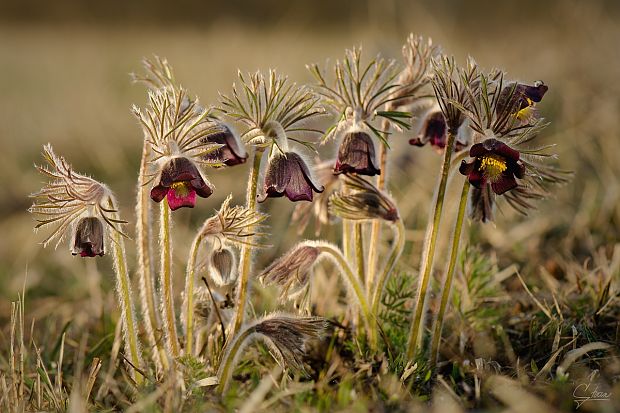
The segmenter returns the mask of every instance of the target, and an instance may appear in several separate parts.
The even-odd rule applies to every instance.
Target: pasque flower
[[[205,143],[209,143],[223,145],[220,148],[204,156],[206,161],[220,162],[228,166],[233,166],[245,163],[248,157],[248,153],[246,152],[236,134],[225,124],[217,122],[216,125],[216,131],[206,136],[203,140]]]
[[[475,187],[481,189],[485,184],[489,183],[492,189],[496,194],[500,195],[517,187],[518,184],[515,178],[523,178],[525,175],[525,166],[519,162],[520,154],[517,150],[511,148],[507,145],[493,138],[489,138],[482,142],[472,146],[470,150],[469,155],[474,158],[471,162],[463,161],[459,169],[460,173],[467,176],[470,183]]]
[[[325,188],[318,183],[312,175],[307,165],[300,155],[291,151],[286,152],[278,152],[269,159],[269,163],[265,175],[262,193],[258,195],[258,202],[263,202],[270,197],[280,197],[285,196],[290,200],[294,202],[299,201],[312,201],[313,197],[313,192],[321,193]]]
[[[80,219],[76,225],[73,235],[73,242],[72,255],[79,255],[82,257],[88,257],[103,256],[105,251],[104,242],[104,225],[99,217],[89,216]]]
[[[165,163],[161,170],[156,184],[151,190],[150,194],[152,201],[159,202],[166,198],[169,206],[172,211],[184,207],[194,208],[197,195],[203,198],[209,197],[212,193],[212,189],[205,181],[197,167],[190,159],[183,157],[174,157]]]
[[[374,144],[370,136],[366,133],[362,131],[353,131],[345,134],[344,138],[339,147],[338,154],[334,170],[334,174],[349,173],[354,173],[371,176],[381,174],[376,157]]]
[[[422,126],[418,136],[409,140],[409,144],[412,145],[421,147],[429,144],[439,151],[443,151],[447,144],[447,132],[448,130],[446,120],[442,112],[439,108],[428,110],[423,120]],[[467,142],[463,142],[457,135],[454,146],[454,151],[459,151],[467,146]]]
[[[525,122],[529,121],[533,114],[535,114],[534,109],[535,103],[540,102],[545,94],[548,90],[548,86],[541,81],[536,81],[532,86],[525,84],[513,82],[508,84],[502,89],[497,105],[498,112],[507,111],[518,119]]]

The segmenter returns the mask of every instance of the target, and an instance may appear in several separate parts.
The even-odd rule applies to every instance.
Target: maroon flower
[[[380,170],[377,166],[374,144],[370,136],[364,132],[359,131],[357,132],[350,132],[346,134],[338,150],[338,154],[334,170],[334,174],[349,173],[356,173],[362,175],[374,176],[380,174]]]
[[[209,197],[212,193],[212,189],[204,180],[195,164],[187,158],[183,157],[176,157],[168,161],[164,166],[161,171],[158,184],[152,188],[150,193],[151,199],[157,202],[161,202],[166,196],[169,207],[173,211],[182,207],[194,208],[196,200],[196,195],[205,198]]]
[[[228,127],[222,123],[220,131],[209,135],[202,139],[204,143],[222,144],[224,146],[208,154],[204,158],[205,160],[212,161],[221,162],[228,166],[232,166],[245,163],[248,157],[247,152],[242,147],[238,139]]]
[[[308,167],[302,158],[297,154],[293,152],[285,152],[284,154],[279,153],[271,158],[265,175],[263,193],[258,196],[258,202],[263,202],[269,197],[280,197],[285,196],[293,202],[302,200],[309,201],[313,201],[313,191],[319,193],[323,192],[324,187],[313,180]]]
[[[433,147],[439,150],[443,150],[447,144],[447,124],[443,113],[439,110],[435,111],[431,111],[426,117],[423,125],[418,137],[409,140],[409,144],[421,147],[426,145],[428,142]],[[456,140],[454,149],[458,151],[462,150],[467,144]]]
[[[503,88],[498,100],[497,109],[500,114],[508,109],[510,114],[515,114],[517,118],[525,120],[530,116],[531,109],[536,103],[540,102],[549,88],[541,81],[536,81],[533,86],[519,83],[516,84],[512,83]]]
[[[75,231],[73,235],[73,242],[72,255],[79,255],[82,257],[87,257],[104,256],[104,229],[103,224],[99,218],[95,217],[86,217],[80,219],[75,228]]]
[[[470,183],[476,188],[481,189],[489,182],[492,189],[496,194],[500,195],[519,186],[515,178],[523,179],[525,172],[525,166],[521,163],[519,163],[520,153],[507,145],[495,139],[491,138],[481,143],[476,144],[471,147],[469,155],[475,159],[469,163],[463,160],[459,169],[460,173],[467,176]]]

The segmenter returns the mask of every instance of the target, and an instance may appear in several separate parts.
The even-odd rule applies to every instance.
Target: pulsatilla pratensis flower
[[[275,284],[281,287],[283,297],[293,298],[299,295],[303,291],[310,281],[310,273],[314,265],[316,264],[320,254],[320,250],[311,241],[299,244],[284,255],[274,261],[266,268],[262,272],[258,277],[263,284]]]
[[[345,175],[345,186],[350,190],[347,192],[340,191],[331,195],[329,199],[329,210],[333,215],[338,216],[344,219],[357,220],[357,221],[364,220],[381,219],[392,223],[399,220],[399,212],[393,200],[385,193],[361,177],[354,175]]]
[[[447,146],[447,126],[445,118],[441,110],[431,110],[426,116],[423,122],[422,127],[418,136],[409,140],[409,144],[420,147],[425,146],[428,142],[433,147],[440,151],[441,151]],[[457,139],[454,146],[455,151],[460,151],[468,144]]]
[[[104,226],[100,219],[96,217],[92,216],[81,218],[76,225],[73,236],[73,242],[72,255],[79,255],[82,257],[87,257],[104,256]]]
[[[533,109],[536,103],[540,102],[545,94],[548,90],[548,86],[541,81],[536,81],[533,86],[519,83],[512,83],[503,88],[496,107],[498,111],[507,111],[521,121],[528,121],[534,113]]]
[[[364,175],[372,176],[380,174],[381,172],[377,165],[378,165],[376,157],[374,144],[370,136],[366,133],[362,131],[353,131],[346,134],[339,147],[336,163],[334,169],[334,174],[349,173],[354,173]]]
[[[194,163],[186,157],[174,157],[165,163],[161,170],[156,184],[151,190],[150,195],[152,200],[156,202],[160,202],[166,197],[169,206],[172,211],[184,207],[194,208],[197,195],[203,198],[209,197],[212,193],[212,188],[207,184]]]
[[[220,162],[228,166],[233,166],[245,163],[248,157],[248,154],[242,146],[238,138],[229,127],[223,124],[217,124],[217,131],[206,136],[203,140],[205,143],[218,144],[223,146],[205,156],[205,160],[215,162]]]
[[[215,281],[218,286],[224,286],[233,284],[236,280],[237,276],[236,265],[236,258],[232,250],[226,246],[222,246],[222,247],[212,252],[209,261],[210,272],[211,278]]]
[[[515,178],[522,179],[525,175],[525,166],[519,162],[520,153],[494,138],[489,138],[482,142],[474,145],[470,149],[469,155],[475,159],[470,162],[463,161],[459,169],[460,173],[467,176],[470,183],[476,188],[481,189],[488,183],[496,194],[500,195],[517,187],[518,185]]]
[[[41,190],[31,195],[35,200],[29,211],[37,216],[37,224],[34,229],[52,227],[52,232],[43,242],[44,247],[56,240],[56,247],[68,233],[70,239],[70,249],[73,255],[79,255],[83,257],[101,256],[105,254],[105,239],[108,228],[122,235],[122,225],[125,221],[120,220],[114,196],[107,186],[87,176],[75,172],[63,157],[57,156],[49,144],[44,146],[44,155],[47,165],[36,167],[42,174],[51,179]]]
[[[313,201],[313,191],[319,193],[323,192],[324,187],[318,183],[312,175],[305,161],[296,152],[278,152],[269,158],[269,162],[265,176],[262,194],[258,194],[258,202],[263,202],[270,197],[280,197],[285,196],[290,200],[294,202],[299,201]]]

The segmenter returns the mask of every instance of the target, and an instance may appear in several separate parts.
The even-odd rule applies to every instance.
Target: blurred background
[[[553,266],[558,256],[582,262],[599,249],[608,250],[618,241],[620,221],[620,81],[620,12],[615,1],[529,1],[502,2],[442,0],[426,1],[350,1],[316,0],[312,2],[266,0],[258,2],[226,1],[86,1],[0,0],[0,123],[2,195],[0,203],[0,321],[6,326],[10,301],[25,287],[28,293],[27,311],[36,318],[53,313],[80,318],[76,305],[89,302],[88,308],[99,309],[112,298],[109,260],[82,260],[72,257],[65,242],[56,251],[39,247],[44,234],[33,234],[28,195],[39,189],[44,179],[35,172],[32,163],[41,162],[41,146],[49,142],[79,170],[107,183],[118,194],[124,218],[133,222],[134,195],[143,133],[130,112],[131,104],[143,105],[146,99],[144,87],[130,84],[129,72],[141,71],[141,58],[155,54],[168,58],[182,84],[206,103],[217,103],[218,91],[228,93],[238,71],[275,68],[297,82],[312,82],[305,64],[342,58],[345,49],[361,44],[367,57],[380,53],[400,60],[400,48],[409,32],[430,37],[462,63],[469,54],[486,70],[496,66],[507,70],[510,77],[530,83],[541,78],[551,87],[539,109],[552,123],[545,133],[545,141],[556,143],[560,166],[575,171],[574,181],[555,192],[555,198],[542,202],[529,218],[518,217],[507,209],[477,234],[481,243],[505,259],[527,267]],[[408,229],[408,252],[419,250],[440,158],[431,148],[408,147],[406,134],[394,137],[391,190],[400,203]],[[213,197],[200,201],[195,209],[175,212],[175,255],[179,265],[185,260],[193,230],[231,193],[242,203],[249,164],[209,174],[217,189]],[[293,207],[283,198],[266,203],[267,212],[278,207],[277,218],[271,220],[274,247],[260,254],[258,269],[298,239],[288,220]],[[405,270],[417,268],[418,254],[407,254],[401,265]],[[322,150],[334,154],[333,146]]]

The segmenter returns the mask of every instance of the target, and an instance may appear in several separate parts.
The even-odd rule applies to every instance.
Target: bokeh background
[[[189,1],[86,1],[0,0],[0,187],[0,320],[5,327],[10,303],[24,287],[27,293],[26,311],[38,320],[53,313],[80,319],[89,308],[97,311],[113,298],[108,260],[80,260],[70,256],[65,242],[57,251],[36,244],[44,237],[32,231],[28,194],[38,190],[43,180],[32,167],[40,159],[41,146],[49,142],[79,170],[107,183],[119,196],[124,217],[131,221],[142,133],[129,111],[132,104],[144,105],[146,98],[144,87],[130,84],[129,72],[141,70],[140,58],[156,54],[168,58],[182,84],[206,103],[216,103],[219,91],[227,93],[238,71],[276,68],[298,82],[312,82],[304,65],[342,57],[345,49],[361,44],[367,57],[379,53],[399,60],[401,46],[409,32],[430,37],[461,62],[471,54],[483,68],[501,67],[513,78],[529,82],[541,79],[551,87],[540,109],[551,122],[544,141],[556,143],[560,166],[575,171],[574,180],[559,190],[526,219],[505,211],[494,224],[477,231],[480,241],[504,260],[530,269],[544,264],[552,268],[558,256],[584,262],[596,251],[611,251],[618,240],[620,221],[620,12],[615,1],[531,1],[499,2],[442,0],[414,2],[402,0],[374,1]],[[395,136],[390,186],[406,218],[410,253],[419,250],[432,190],[441,158],[430,149],[406,146],[409,135]],[[230,192],[242,203],[249,164],[209,174],[217,189],[213,196],[193,209],[175,213],[175,256],[179,264],[185,260],[192,232]],[[298,239],[288,220],[293,207],[284,199],[269,200],[266,211],[278,210],[271,222],[274,247],[260,254],[258,267]],[[401,264],[404,269],[416,268],[418,254],[408,254]],[[321,152],[332,155],[336,149],[327,146]]]

